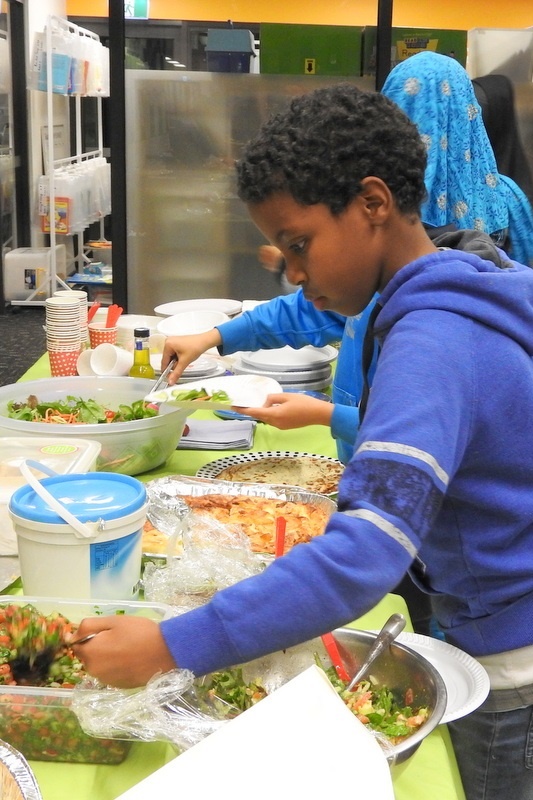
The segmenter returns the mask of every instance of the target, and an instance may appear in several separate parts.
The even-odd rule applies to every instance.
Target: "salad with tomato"
[[[59,612],[44,615],[30,603],[19,605],[13,603],[0,606],[0,738],[7,741],[28,759],[77,763],[116,764],[123,762],[132,744],[128,741],[92,737],[84,732],[71,708],[72,690],[85,676],[84,668],[65,641],[78,627]],[[47,658],[39,660],[44,652]]]
[[[100,424],[122,422],[148,418],[157,416],[159,412],[158,407],[143,400],[134,401],[131,405],[120,404],[116,410],[109,409],[92,399],[86,400],[80,397],[68,396],[64,399],[46,402],[40,400],[34,395],[30,395],[25,402],[15,401],[9,401],[7,405],[9,418],[26,421],[41,422],[56,424]]]

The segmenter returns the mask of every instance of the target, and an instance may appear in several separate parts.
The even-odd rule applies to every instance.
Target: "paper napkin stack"
[[[252,420],[226,420],[222,421],[195,419],[191,418],[186,420],[189,428],[188,434],[180,439],[177,449],[212,450],[227,450],[250,449],[252,445],[256,423]]]

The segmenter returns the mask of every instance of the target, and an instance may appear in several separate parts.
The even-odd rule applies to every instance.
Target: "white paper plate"
[[[217,326],[229,321],[230,317],[223,312],[216,310],[204,310],[179,312],[175,314],[161,318],[157,326],[157,332],[166,336],[179,336],[196,334],[208,331]]]
[[[228,299],[211,299],[198,299],[177,301],[165,303],[154,308],[154,313],[160,316],[170,316],[185,311],[211,310],[216,311],[220,311],[230,316],[234,315],[240,312],[243,304],[239,301]]]
[[[287,371],[307,369],[314,369],[328,365],[337,357],[338,353],[337,349],[330,345],[320,348],[309,345],[299,349],[296,349],[288,346],[270,350],[263,350],[247,352],[243,352],[239,355],[244,365],[265,370]]]
[[[402,632],[396,639],[414,650],[424,657],[437,668],[443,679],[447,690],[447,707],[440,723],[446,723],[464,717],[479,707],[487,697],[490,686],[488,674],[482,665],[476,660],[463,651],[441,640],[419,634],[407,632]]]
[[[258,407],[263,405],[268,394],[282,393],[282,388],[279,383],[271,378],[255,375],[236,376],[232,375],[210,378],[206,378],[188,382],[185,387],[173,386],[149,394],[145,399],[149,402],[164,402],[184,408],[195,408],[226,409],[232,406],[251,406]],[[177,391],[188,391],[204,389],[209,393],[220,391],[226,392],[230,398],[230,402],[212,401],[185,401],[177,400],[173,394]]]

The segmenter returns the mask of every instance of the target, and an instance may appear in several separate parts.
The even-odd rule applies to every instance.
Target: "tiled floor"
[[[0,385],[6,385],[16,382],[29,367],[45,352],[46,346],[45,332],[43,328],[45,316],[44,306],[19,307],[8,307],[4,314],[0,314]]]

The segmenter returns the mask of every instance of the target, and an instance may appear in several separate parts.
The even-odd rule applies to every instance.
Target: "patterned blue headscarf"
[[[386,80],[381,92],[399,105],[417,126],[427,149],[428,161],[425,180],[428,197],[422,208],[422,220],[433,227],[454,223],[461,229],[476,229],[490,234],[508,227],[508,213],[493,151],[482,120],[481,109],[477,101],[470,78],[462,66],[452,58],[432,52],[421,52],[396,65]]]

